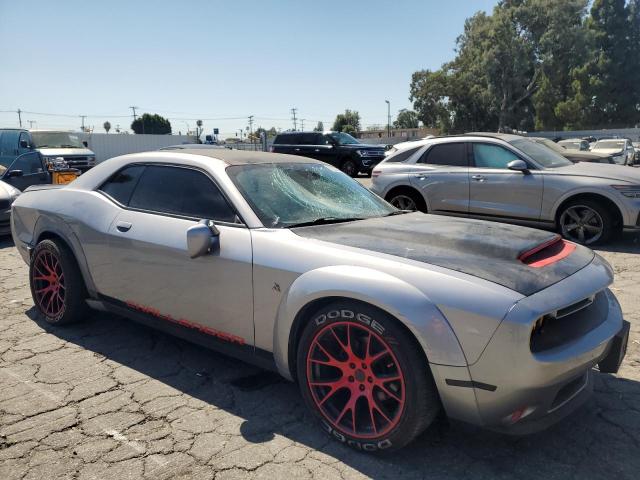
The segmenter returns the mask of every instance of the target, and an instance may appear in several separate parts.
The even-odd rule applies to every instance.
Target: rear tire
[[[60,241],[47,239],[40,242],[35,248],[30,262],[29,275],[31,292],[35,306],[48,323],[55,325],[71,323],[84,319],[89,311],[86,301],[87,294],[85,285],[74,256],[67,246]]]
[[[425,357],[416,341],[389,316],[375,308],[360,302],[345,300],[332,303],[316,312],[304,328],[297,350],[297,376],[301,392],[307,406],[320,422],[322,429],[331,436],[357,450],[372,452],[399,449],[412,441],[430,425],[441,409],[438,393]]]

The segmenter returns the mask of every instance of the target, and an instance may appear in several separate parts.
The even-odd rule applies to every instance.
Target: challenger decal
[[[227,342],[243,345],[246,343],[244,339],[238,336],[224,332],[189,321],[181,318],[177,319],[170,315],[164,314],[154,308],[141,305],[131,301],[125,301],[126,305],[130,308],[142,313],[150,315],[157,318],[189,328],[197,330],[205,334],[210,335]]]

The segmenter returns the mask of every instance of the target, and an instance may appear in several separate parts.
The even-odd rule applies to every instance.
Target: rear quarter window
[[[122,205],[128,205],[133,191],[145,167],[138,165],[125,168],[115,174],[101,186],[99,190],[112,198]]]

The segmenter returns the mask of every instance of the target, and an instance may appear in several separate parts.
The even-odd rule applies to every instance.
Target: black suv
[[[363,144],[350,135],[343,132],[285,132],[277,135],[271,148],[272,152],[298,155],[318,159],[337,167],[350,176],[354,177],[360,172],[370,174],[374,166],[384,159],[385,145],[369,145]]]

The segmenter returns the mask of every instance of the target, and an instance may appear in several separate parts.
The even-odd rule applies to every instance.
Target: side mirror
[[[88,148],[88,142],[86,141],[82,141],[83,146],[86,148]]]
[[[518,159],[512,161],[508,163],[507,168],[514,171],[518,171],[524,173],[529,173],[529,169],[527,165],[523,160]]]
[[[21,170],[10,170],[5,174],[5,178],[20,177],[24,176],[23,175],[23,171]]]
[[[30,148],[29,142],[25,140],[20,140],[20,147],[26,149]]]
[[[211,220],[201,220],[198,224],[191,227],[187,230],[187,248],[190,258],[194,258],[203,256],[219,248],[219,237],[220,233]]]

